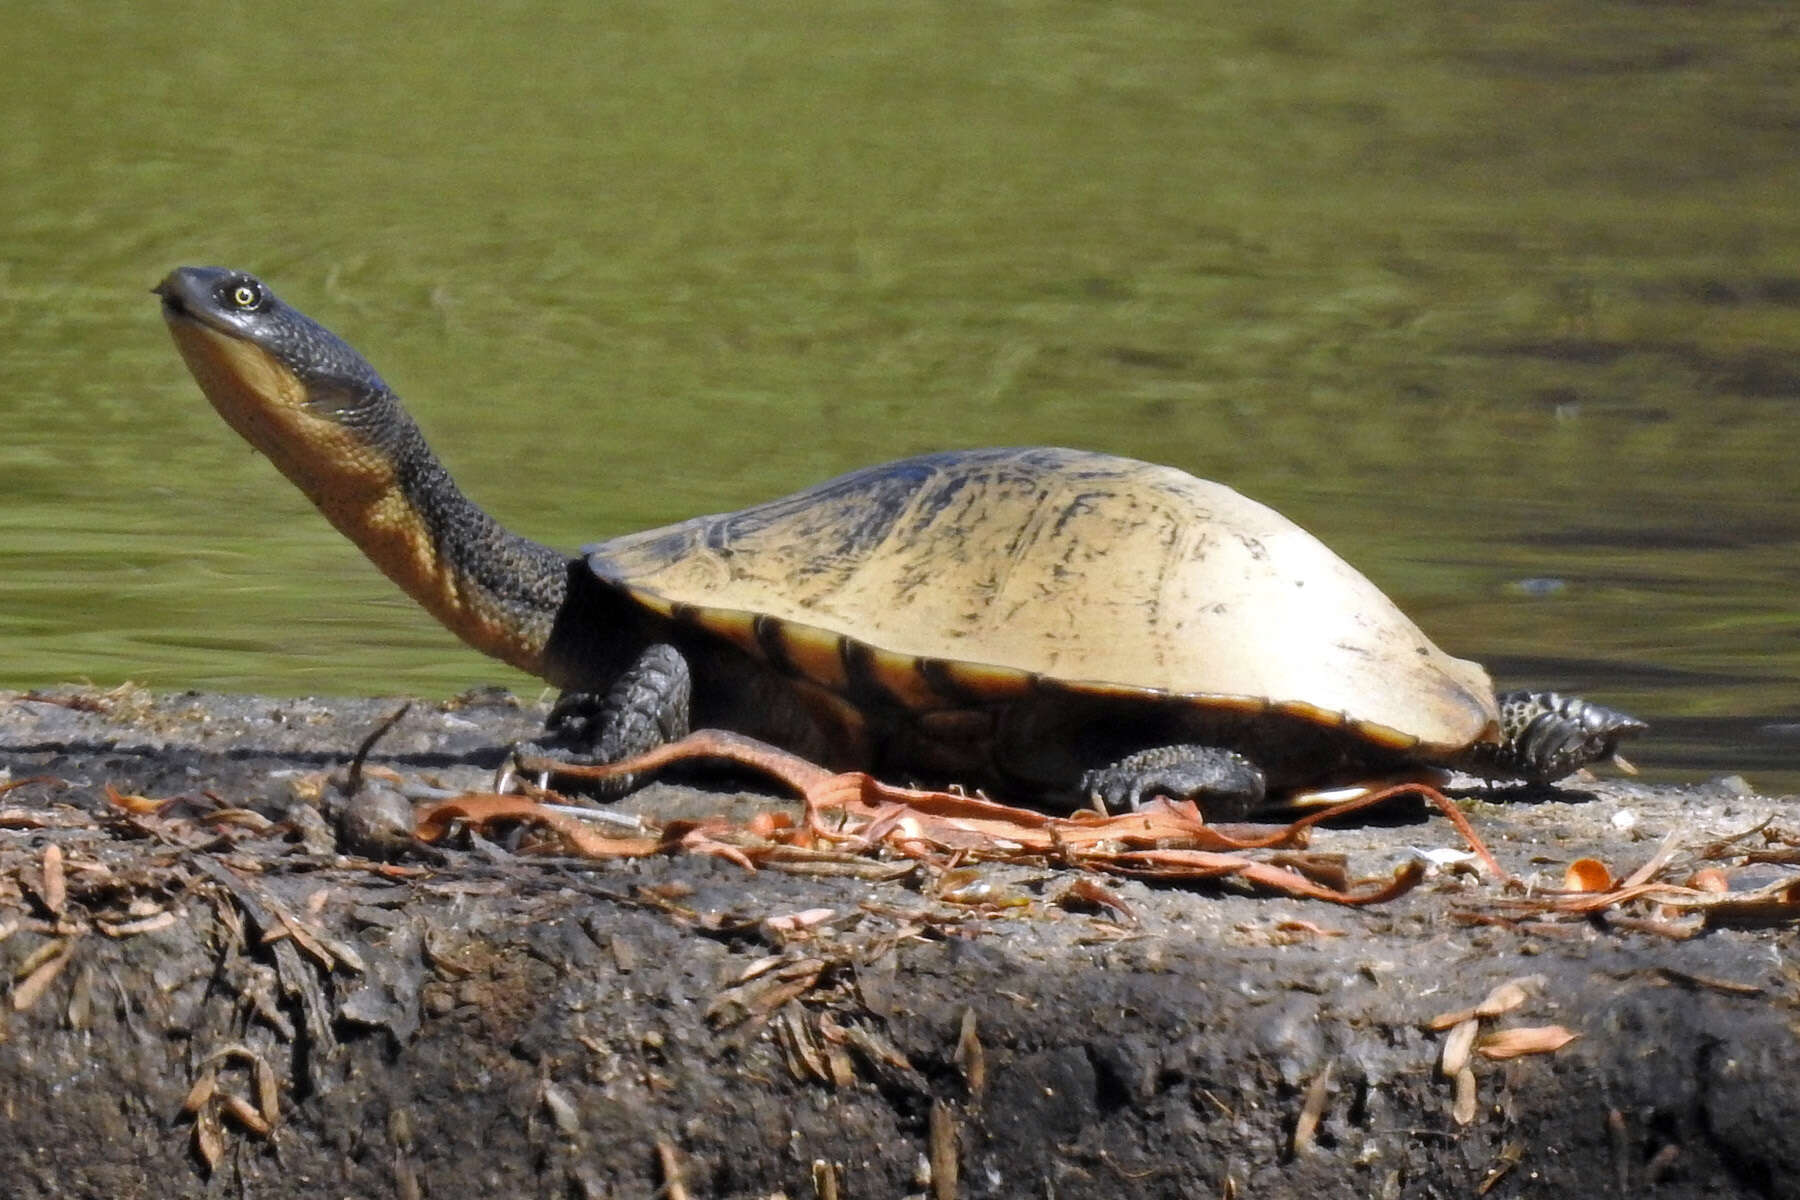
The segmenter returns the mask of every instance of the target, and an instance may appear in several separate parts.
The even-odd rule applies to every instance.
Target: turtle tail
[[[1579,698],[1551,692],[1513,691],[1499,696],[1500,737],[1497,742],[1478,743],[1470,748],[1456,765],[1469,773],[1494,778],[1511,778],[1536,783],[1551,783],[1592,762],[1606,760],[1631,771],[1630,764],[1617,754],[1618,742],[1643,732],[1648,726],[1634,717]]]

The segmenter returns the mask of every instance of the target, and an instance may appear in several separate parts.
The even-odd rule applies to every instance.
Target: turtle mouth
[[[168,278],[149,290],[160,297],[162,312],[166,319],[182,318],[188,320],[197,320],[181,290]]]

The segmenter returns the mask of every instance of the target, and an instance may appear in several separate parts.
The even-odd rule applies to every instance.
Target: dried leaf
[[[1325,1111],[1334,1064],[1329,1061],[1309,1085],[1292,1136],[1292,1153],[1297,1157],[1310,1152],[1313,1148],[1318,1125]]]
[[[958,1190],[958,1162],[957,1129],[953,1111],[947,1103],[937,1099],[930,1109],[928,1123],[928,1138],[932,1193],[934,1200],[955,1200]]]
[[[1471,1006],[1438,1014],[1428,1019],[1425,1023],[1427,1029],[1434,1032],[1441,1032],[1477,1018],[1476,1010]]]
[[[97,921],[95,923],[102,933],[109,937],[120,939],[136,935],[160,931],[176,924],[178,919],[174,912],[165,910],[154,915],[138,920],[116,923]]]
[[[109,803],[127,813],[140,816],[154,815],[162,808],[165,802],[140,795],[120,793],[110,782],[104,785],[104,793]]]
[[[1568,892],[1597,893],[1611,891],[1614,887],[1614,879],[1609,869],[1599,860],[1589,857],[1584,857],[1569,863],[1565,871],[1563,889]]]
[[[194,1149],[210,1171],[215,1169],[225,1150],[225,1137],[221,1121],[215,1109],[208,1107],[197,1112],[194,1126],[193,1141]]]
[[[41,943],[13,967],[15,978],[25,978],[44,963],[61,954],[67,949],[67,938],[52,938]]]
[[[278,1085],[273,1068],[259,1055],[254,1058],[252,1064],[253,1079],[257,1093],[258,1109],[267,1123],[272,1127],[279,1121],[279,1100]]]
[[[1721,896],[1706,896],[1706,902],[1699,904],[1709,925],[1752,925],[1786,923],[1800,919],[1800,881],[1789,879],[1754,891]]]
[[[30,777],[0,782],[0,796],[15,789],[32,785],[45,784],[60,786],[68,786],[67,781],[54,776],[46,775],[39,775]],[[37,828],[42,827],[41,823],[19,827]],[[8,814],[22,816],[27,816],[27,814]]]
[[[1553,1053],[1576,1039],[1580,1035],[1560,1025],[1533,1027],[1521,1027],[1497,1031],[1481,1038],[1476,1049],[1487,1058],[1501,1060],[1527,1055]]]
[[[75,938],[66,938],[50,944],[59,947],[47,957],[43,958],[14,990],[12,999],[14,1010],[20,1012],[27,1011],[39,1001],[72,956]]]
[[[209,1067],[196,1078],[182,1104],[181,1112],[191,1115],[197,1113],[213,1095],[216,1089],[217,1079],[216,1072]]]
[[[416,830],[422,841],[437,840],[458,820],[479,827],[494,822],[526,823],[550,835],[559,851],[606,859],[683,851],[726,857],[748,869],[830,847],[843,848],[829,867],[844,870],[842,851],[877,852],[951,866],[981,860],[1046,861],[1143,877],[1190,881],[1231,875],[1277,893],[1350,905],[1380,903],[1410,890],[1424,876],[1421,863],[1406,864],[1390,881],[1351,885],[1338,862],[1312,855],[1283,865],[1246,857],[1243,852],[1305,846],[1312,825],[1406,794],[1423,797],[1458,828],[1474,853],[1498,879],[1509,879],[1457,807],[1429,786],[1413,782],[1383,788],[1305,816],[1282,827],[1207,825],[1195,804],[1158,799],[1131,813],[1109,816],[1086,811],[1062,818],[953,791],[932,791],[889,786],[861,772],[835,773],[752,738],[717,730],[702,730],[631,759],[601,766],[578,766],[520,756],[515,766],[526,775],[544,772],[556,777],[596,780],[649,772],[683,760],[719,758],[773,776],[801,795],[805,813],[799,825],[767,814],[749,822],[673,822],[653,837],[604,837],[566,813],[551,810],[532,796],[465,795],[426,811]],[[974,877],[953,872],[941,883],[940,898],[968,904],[1025,904],[1030,898],[995,891]],[[800,870],[820,871],[820,863],[802,857]]]
[[[1135,912],[1117,893],[1088,876],[1078,876],[1057,897],[1055,903],[1062,907],[1073,909],[1098,909],[1111,912],[1116,920],[1135,924],[1137,918]]]
[[[670,1200],[689,1200],[689,1194],[682,1177],[679,1160],[674,1144],[665,1138],[659,1138],[656,1144],[656,1149],[663,1180],[663,1194]]]
[[[1679,847],[1679,831],[1672,831],[1664,837],[1655,854],[1617,885],[1622,888],[1628,888],[1651,881],[1673,858]]]
[[[847,1050],[839,1045],[827,1045],[824,1050],[834,1086],[841,1090],[850,1087],[857,1079],[853,1060]]]
[[[1748,996],[1762,995],[1765,989],[1759,985],[1687,972],[1664,966],[1655,969],[1655,973],[1672,982],[1688,986],[1707,988],[1729,995]]]
[[[581,1132],[580,1114],[574,1103],[563,1090],[553,1083],[545,1082],[540,1087],[541,1098],[559,1132],[566,1137],[575,1137]]]
[[[272,1131],[272,1125],[263,1116],[257,1107],[247,1099],[232,1093],[226,1093],[221,1096],[221,1106],[224,1112],[229,1115],[247,1130],[260,1137],[267,1137]]]
[[[1497,986],[1476,1006],[1474,1013],[1477,1017],[1490,1020],[1520,1007],[1534,989],[1543,985],[1545,979],[1540,975],[1513,978]]]
[[[1503,1178],[1523,1160],[1526,1148],[1525,1143],[1515,1140],[1504,1146],[1492,1165],[1475,1189],[1478,1197],[1487,1195]]]
[[[254,833],[265,833],[275,828],[275,822],[255,810],[239,808],[219,808],[206,813],[202,819],[206,825],[223,825],[246,829]]]
[[[1729,893],[1729,884],[1725,873],[1717,867],[1705,867],[1694,872],[1687,882],[1687,886],[1708,893],[1721,895]]]
[[[1268,861],[1274,865],[1289,868],[1301,874],[1314,883],[1338,891],[1348,891],[1351,886],[1347,856],[1335,853],[1305,852],[1287,852],[1271,855]]]
[[[818,1041],[806,1025],[801,1010],[795,1005],[784,1008],[774,1024],[791,1074],[799,1081],[831,1082],[831,1075]]]
[[[783,933],[796,933],[821,924],[836,915],[836,910],[822,907],[765,919],[763,925],[771,931]]]
[[[1479,1031],[1479,1020],[1470,1016],[1456,1025],[1445,1039],[1441,1050],[1440,1071],[1446,1077],[1454,1077],[1466,1067],[1471,1049]]]
[[[975,1009],[971,1007],[964,1010],[953,1060],[963,1075],[970,1095],[978,1098],[985,1089],[985,1052],[978,1035],[978,1021]]]
[[[264,895],[262,899],[279,924],[278,928],[266,929],[260,939],[266,945],[288,935],[328,972],[337,965],[337,959],[308,927],[271,897]]]
[[[1474,1120],[1477,1114],[1477,1085],[1476,1078],[1471,1068],[1465,1065],[1456,1073],[1454,1081],[1454,1096],[1451,1111],[1452,1117],[1456,1124],[1466,1126]]]
[[[42,884],[42,898],[46,908],[53,916],[60,917],[64,912],[67,898],[62,849],[58,843],[50,842],[43,849],[41,860]]]
[[[663,844],[660,838],[617,838],[600,834],[578,819],[547,809],[541,804],[526,797],[471,793],[426,809],[419,818],[415,833],[422,841],[435,842],[447,835],[453,823],[460,821],[479,828],[501,821],[525,822],[543,828],[561,840],[569,852],[594,859],[644,857],[660,851]]]

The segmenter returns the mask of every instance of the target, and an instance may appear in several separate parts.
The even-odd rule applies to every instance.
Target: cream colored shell
[[[1341,724],[1384,744],[1448,752],[1492,737],[1497,717],[1491,682],[1481,666],[1443,653],[1366,578],[1296,524],[1226,487],[1165,467],[1093,453],[1043,448],[947,452],[861,470],[767,504],[622,537],[587,549],[591,569],[654,610],[699,626],[850,698],[872,684],[913,709],[958,707],[1046,686],[1105,695],[1168,694],[1206,705],[1256,710],[1277,708],[1326,724]]]

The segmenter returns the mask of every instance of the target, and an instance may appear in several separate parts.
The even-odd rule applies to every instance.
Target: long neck
[[[236,431],[264,454],[392,580],[468,645],[566,687],[572,675],[589,670],[608,635],[591,600],[569,609],[570,580],[587,578],[578,561],[503,529],[457,488],[394,393],[352,348],[299,313],[278,308],[271,338],[279,334],[285,357],[249,338],[216,329],[177,306],[169,324],[175,343],[211,404]]]
[[[545,652],[556,621],[568,597],[570,557],[508,531],[463,494],[431,450],[416,425],[389,392],[372,403],[364,397],[356,410],[336,414],[338,420],[357,434],[363,453],[332,452],[325,470],[313,455],[271,455],[331,521],[404,591],[467,644],[530,673],[562,682]],[[379,415],[379,421],[359,420],[358,416]]]
[[[398,504],[415,514],[400,521],[401,551],[376,560],[385,572],[430,613],[469,645],[537,676],[551,675],[544,656],[554,623],[568,595],[569,556],[507,530],[463,494],[415,429],[398,457]]]

